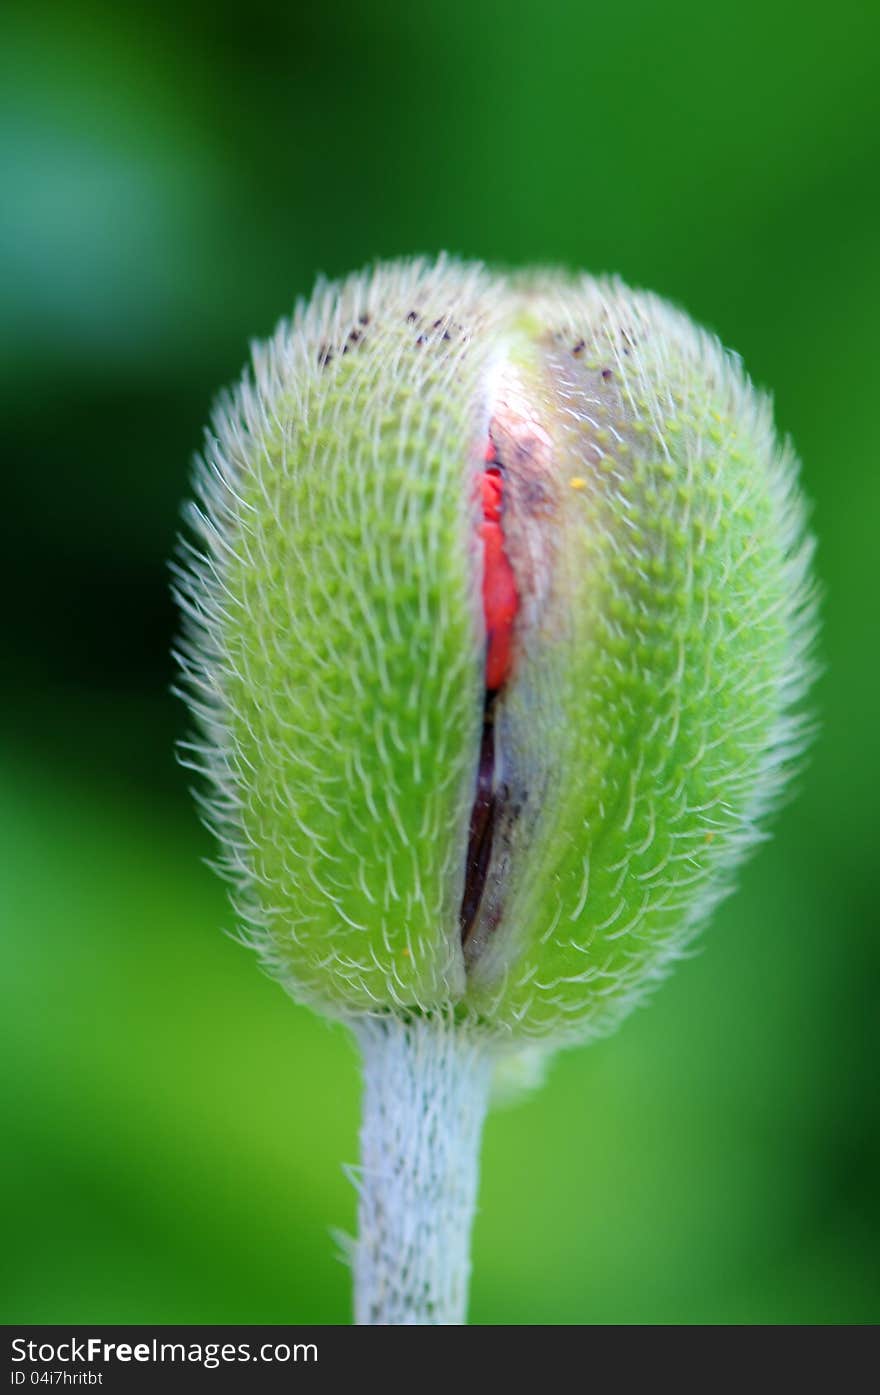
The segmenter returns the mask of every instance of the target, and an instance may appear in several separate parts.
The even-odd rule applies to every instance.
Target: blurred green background
[[[380,256],[439,249],[514,264],[537,261],[610,271],[673,298],[741,353],[755,379],[774,388],[779,426],[798,444],[820,544],[826,672],[815,694],[824,729],[798,793],[690,961],[613,1039],[558,1059],[542,1092],[488,1120],[471,1294],[473,1322],[842,1322],[880,1319],[880,1098],[878,1094],[877,619],[878,436],[877,326],[880,315],[880,10],[859,0],[819,3],[592,3],[375,0],[329,6],[35,3],[6,5],[0,35],[0,388],[6,593],[2,785],[2,1148],[3,1320],[39,1322],[347,1322],[350,1283],[328,1230],[354,1227],[354,1195],[341,1166],[356,1159],[358,1069],[348,1038],[291,1004],[231,939],[223,889],[200,860],[212,852],[171,751],[186,719],[169,692],[174,617],[165,577],[189,470],[214,391],[238,374],[250,337],[266,334],[321,272],[338,275]]]

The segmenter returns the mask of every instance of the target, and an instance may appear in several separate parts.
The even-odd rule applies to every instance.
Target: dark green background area
[[[741,353],[803,455],[825,592],[819,739],[797,794],[688,963],[613,1039],[557,1059],[544,1090],[488,1120],[475,1242],[474,1322],[842,1322],[880,1319],[880,1098],[878,1094],[877,639],[878,420],[880,11],[858,0],[836,3],[592,3],[375,0],[368,4],[102,5],[7,5],[0,34],[0,398],[3,450],[4,664],[0,817],[2,840],[2,1320],[39,1322],[346,1322],[350,1281],[329,1230],[354,1226],[354,1194],[341,1166],[357,1157],[358,1062],[344,1034],[290,1003],[231,939],[223,889],[200,860],[211,853],[171,750],[185,717],[168,693],[174,616],[165,577],[190,464],[214,391],[239,372],[250,337],[267,334],[321,271],[336,276],[379,257],[436,249],[517,265],[538,261],[613,272],[674,299]]]

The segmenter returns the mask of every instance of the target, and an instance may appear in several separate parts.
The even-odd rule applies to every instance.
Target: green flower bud
[[[719,345],[668,304],[615,283],[551,274],[510,277],[446,261],[393,263],[318,290],[254,357],[239,387],[217,405],[189,516],[199,540],[179,589],[188,624],[181,664],[201,734],[192,759],[209,777],[206,805],[250,944],[293,995],[346,1020],[439,1015],[504,1042],[585,1038],[610,1028],[654,984],[718,901],[784,784],[806,734],[796,706],[808,681],[815,606],[795,456],[775,438],[769,405]],[[515,589],[503,657],[487,687],[489,534]],[[496,485],[491,518],[480,500],[488,460]]]

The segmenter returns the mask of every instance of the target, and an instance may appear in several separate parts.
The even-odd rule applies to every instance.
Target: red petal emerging
[[[487,638],[486,689],[494,692],[504,684],[511,670],[513,626],[519,607],[519,602],[514,574],[505,550],[505,541],[501,524],[503,478],[498,468],[489,466],[481,475],[481,498],[483,518],[480,533],[484,548],[483,591],[483,606]],[[495,445],[490,441],[484,457],[489,461],[495,457]]]

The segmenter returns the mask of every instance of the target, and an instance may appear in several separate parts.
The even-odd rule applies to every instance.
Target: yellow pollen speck
[[[570,480],[570,487],[575,490],[580,490],[586,487],[586,482],[584,478],[580,477],[572,477]]]

